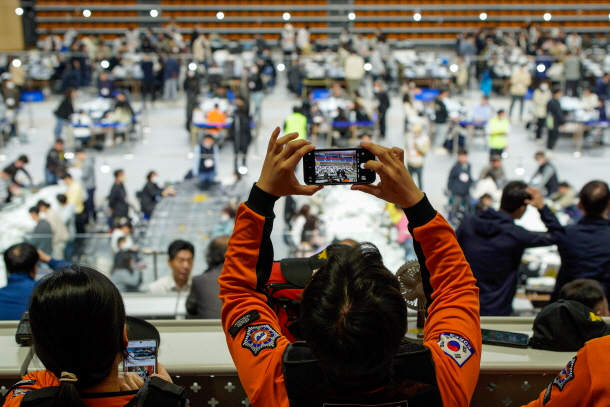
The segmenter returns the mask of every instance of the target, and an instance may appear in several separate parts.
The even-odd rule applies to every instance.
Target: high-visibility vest
[[[502,149],[506,148],[507,144],[507,135],[510,123],[508,119],[503,119],[501,120],[495,117],[490,120],[490,132],[489,147],[493,149]]]
[[[294,113],[288,117],[285,122],[284,134],[288,134],[296,132],[300,135],[296,140],[302,139],[306,139],[307,135],[307,118],[300,113]]]

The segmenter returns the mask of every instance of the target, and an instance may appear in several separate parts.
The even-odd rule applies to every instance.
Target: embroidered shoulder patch
[[[443,352],[451,358],[461,367],[467,362],[475,352],[474,349],[468,340],[456,334],[450,333],[441,334],[437,343]]]
[[[228,333],[233,337],[245,326],[259,319],[261,315],[255,310],[250,312],[249,312],[240,318],[229,328]]]
[[[277,339],[281,336],[268,324],[264,324],[260,325],[256,325],[248,326],[244,339],[241,346],[248,349],[256,356],[264,349],[269,348],[275,348]]]
[[[557,386],[560,391],[562,391],[566,384],[570,381],[574,379],[574,368],[577,357],[574,357],[559,374],[553,381],[551,384]]]
[[[18,387],[13,390],[13,394],[11,398],[11,399],[25,394],[31,391],[33,389],[30,389]]]

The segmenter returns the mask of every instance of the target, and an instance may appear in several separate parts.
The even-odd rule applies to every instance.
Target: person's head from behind
[[[315,355],[328,381],[333,384],[363,391],[377,389],[387,383],[394,357],[402,342],[407,326],[406,304],[401,294],[398,280],[383,264],[381,255],[376,247],[369,243],[362,243],[355,247],[330,251],[327,264],[314,274],[302,294],[300,324],[303,336]]]
[[[499,155],[493,155],[492,157],[491,155],[490,161],[491,167],[495,169],[498,169],[502,167],[502,157]]]
[[[603,287],[598,281],[590,279],[577,279],[563,286],[559,295],[559,299],[570,300],[581,303],[590,308],[599,316],[610,316],[610,312],[608,308],[608,302]]]
[[[459,149],[458,152],[458,162],[463,165],[467,164],[468,162],[468,152],[464,149]]]
[[[225,256],[227,249],[230,237],[231,236],[220,236],[212,240],[209,245],[206,252],[206,261],[209,269],[216,267],[220,265],[224,264]]]
[[[293,106],[293,110],[292,108],[293,113],[301,113],[301,108],[298,106]]]
[[[57,200],[60,205],[61,206],[65,206],[67,203],[67,198],[65,194],[58,194],[56,197]]]
[[[88,267],[75,265],[60,272],[51,273],[44,277],[33,291],[29,307],[30,324],[34,351],[46,369],[59,378],[64,371],[76,376],[76,382],[61,381],[53,405],[70,406],[84,406],[78,392],[91,388],[103,382],[118,381],[118,367],[126,352],[127,340],[125,321],[125,309],[121,295],[113,283],[101,273]]]
[[[182,240],[176,240],[169,245],[168,252],[168,265],[172,271],[172,275],[175,281],[179,285],[183,285],[187,283],[192,270],[195,251],[194,246],[189,242]]]
[[[40,214],[40,210],[38,206],[34,206],[29,209],[29,213],[31,217],[34,221],[39,222],[41,219]]]
[[[537,162],[541,165],[543,165],[547,163],[547,161],[548,161],[545,153],[541,151],[537,151],[539,152],[536,152],[534,157]]]
[[[513,219],[520,219],[525,212],[527,204],[531,197],[527,190],[528,185],[521,181],[514,181],[509,183],[504,187],[500,205],[500,209],[512,215]]]
[[[25,155],[21,155],[15,162],[15,167],[19,168],[23,168],[25,165],[29,163],[29,160],[27,156]]]
[[[579,196],[580,200],[578,206],[586,216],[603,217],[607,217],[610,206],[610,191],[607,183],[595,180],[588,183],[581,189]]]
[[[30,275],[30,277],[34,278],[37,270],[37,264],[39,260],[39,255],[36,247],[29,243],[25,242],[23,243],[15,244],[4,251],[4,260],[7,272],[10,274],[22,273]]]

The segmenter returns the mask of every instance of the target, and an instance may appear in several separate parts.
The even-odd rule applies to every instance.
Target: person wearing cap
[[[557,244],[564,236],[564,229],[550,209],[545,204],[542,194],[537,188],[531,187],[520,181],[515,181],[508,184],[503,188],[499,211],[489,208],[464,218],[456,232],[458,241],[471,267],[480,291],[480,307],[482,316],[510,316],[512,312],[512,302],[517,290],[518,269],[525,248],[546,246]],[[514,223],[525,214],[528,205],[537,209],[543,222],[547,229],[546,233],[531,232]]]
[[[301,186],[293,172],[303,156],[316,148],[305,140],[294,141],[298,135],[294,133],[279,138],[279,126],[272,134],[259,180],[252,188],[248,200],[240,205],[234,230],[219,280],[223,327],[230,352],[250,402],[256,406],[272,406],[343,404],[385,404],[389,402],[400,404],[453,407],[468,406],[477,382],[482,348],[477,290],[472,273],[455,238],[452,228],[432,207],[427,198],[415,185],[404,164],[404,151],[395,147],[391,149],[370,143],[362,143],[362,147],[372,152],[380,161],[368,161],[364,167],[374,170],[382,180],[378,185],[353,185],[352,189],[368,193],[404,208],[422,269],[423,284],[429,305],[423,345],[402,343],[407,329],[405,304],[397,278],[384,266],[378,248],[368,242],[329,255],[324,266],[318,268],[302,293],[299,324],[305,342],[291,344],[281,332],[282,328],[263,291],[272,271],[273,259],[272,232],[275,202],[282,196],[315,194],[322,186]]]
[[[554,291],[551,297],[552,301],[557,300],[562,287],[566,284],[576,279],[587,278],[599,281],[604,288],[607,297],[610,293],[610,251],[607,244],[610,240],[610,222],[608,218],[608,212],[610,208],[610,190],[606,182],[596,180],[588,183],[580,190],[578,207],[583,213],[583,217],[575,224],[567,226],[565,237],[558,244],[559,253],[561,257],[561,268],[558,273]]]
[[[28,178],[29,184],[33,184],[32,178],[28,171],[25,169],[25,165],[29,163],[29,158],[25,155],[21,155],[12,163],[3,170],[10,176],[12,183],[20,187],[24,187],[25,185],[17,179],[17,173],[21,172]]]
[[[539,398],[526,405],[528,407],[564,407],[607,406],[609,402],[607,375],[607,367],[610,360],[607,349],[610,345],[610,327],[588,307],[576,301],[562,300],[544,307],[536,318],[533,325],[534,334],[531,339],[530,343],[533,348],[565,352],[578,352],[540,394]]]
[[[171,383],[171,378],[161,363],[157,362],[156,373],[144,381],[136,372],[120,373],[119,366],[126,354],[129,340],[155,339],[160,345],[160,335],[154,327],[144,321],[126,317],[123,300],[118,290],[108,278],[98,271],[85,266],[72,266],[59,273],[50,273],[43,278],[33,291],[29,309],[32,348],[44,369],[30,372],[7,391],[4,407],[16,407],[21,405],[56,406],[115,406],[136,405],[144,407],[153,405],[184,406],[187,402],[184,388]],[[147,387],[140,391],[146,381]]]

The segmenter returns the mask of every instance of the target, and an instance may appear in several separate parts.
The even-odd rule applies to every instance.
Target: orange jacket
[[[23,377],[21,381],[33,381],[33,383],[27,383],[17,384],[14,389],[6,395],[4,407],[16,407],[20,406],[22,400],[26,393],[30,391],[40,389],[46,387],[58,386],[59,382],[55,375],[45,370],[32,372]],[[108,393],[108,397],[101,397],[97,393],[95,398],[86,398],[86,395],[83,395],[83,401],[89,407],[123,407],[134,397],[137,392],[137,390],[118,393]]]
[[[610,363],[610,358],[607,353],[610,345],[610,336],[605,336],[588,342],[566,366],[541,394],[538,399],[529,403],[526,407],[536,407],[540,406],[551,407],[581,407],[606,406],[610,405],[610,389],[606,376],[608,363]]]
[[[282,336],[277,317],[267,304],[267,300],[261,289],[270,275],[273,259],[273,250],[270,238],[274,217],[273,206],[278,198],[268,194],[254,186],[246,203],[242,203],[238,211],[234,231],[228,246],[224,267],[219,279],[222,308],[222,322],[228,346],[243,386],[253,406],[269,407],[273,406],[290,407],[282,370],[282,357],[289,341]],[[421,244],[426,265],[430,272],[430,284],[433,291],[429,315],[425,328],[424,345],[430,348],[435,366],[437,381],[444,407],[467,407],[477,382],[482,348],[479,315],[478,289],[471,271],[457,242],[452,228],[431,206],[426,197],[421,202],[405,211],[413,229],[416,245]]]

